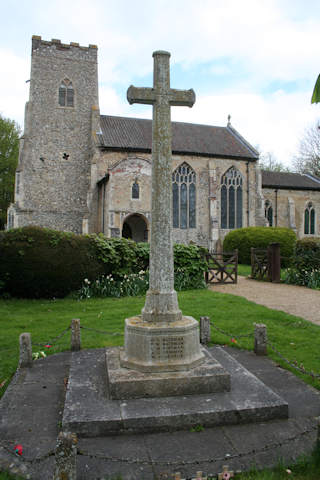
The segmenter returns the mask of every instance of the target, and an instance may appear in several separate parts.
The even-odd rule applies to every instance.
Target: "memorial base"
[[[206,349],[200,347],[201,354],[203,357],[201,365],[192,369],[187,371],[169,372],[143,372],[127,368],[123,368],[120,364],[120,358],[124,355],[123,348],[114,348],[106,350],[106,363],[109,395],[111,399],[124,399],[194,395],[222,392],[228,392],[230,389],[230,374],[210,355]]]
[[[200,365],[205,360],[205,356],[200,347],[198,322],[193,317],[185,316],[180,320],[173,322],[152,322],[144,321],[141,316],[137,316],[125,319],[125,347],[120,356],[120,366],[126,368],[136,370],[142,372],[168,372],[187,371]]]

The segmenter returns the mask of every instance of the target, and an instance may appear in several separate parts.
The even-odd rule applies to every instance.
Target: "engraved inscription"
[[[184,337],[180,336],[175,337],[159,337],[151,339],[151,358],[154,360],[169,359],[170,360],[182,359],[184,356]]]

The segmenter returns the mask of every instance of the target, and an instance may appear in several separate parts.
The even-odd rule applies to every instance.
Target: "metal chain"
[[[288,438],[281,442],[273,442],[264,446],[259,449],[253,449],[246,452],[233,454],[226,454],[222,457],[216,458],[205,458],[197,460],[163,461],[165,460],[141,460],[137,458],[119,457],[115,457],[96,454],[92,454],[78,448],[77,453],[78,455],[96,459],[100,459],[115,462],[119,462],[131,464],[146,465],[164,465],[168,466],[187,465],[197,465],[207,463],[226,462],[224,461],[248,456],[254,454],[258,454],[269,450],[273,448],[277,448],[288,444],[305,435],[307,435],[318,429],[317,424],[309,429],[299,433],[300,434]],[[22,463],[27,463],[31,464],[43,461],[50,457],[55,455],[55,450],[51,450],[40,457],[37,457],[33,459],[29,459],[25,457],[19,457]],[[14,456],[15,454],[11,448],[4,441],[0,441],[0,445],[10,454]]]
[[[123,332],[109,332],[95,329],[90,327],[85,327],[87,326],[80,325],[80,328],[83,329],[91,331],[102,334],[104,334],[112,336],[123,335]]]
[[[284,361],[293,368],[300,372],[300,373],[308,375],[314,378],[320,378],[320,374],[305,370],[305,368],[300,366],[300,367],[295,363],[290,362],[288,359],[283,356],[269,340],[267,340],[267,345],[269,345],[274,352]]]
[[[178,461],[152,460],[142,460],[137,458],[117,457],[107,456],[96,454],[92,454],[78,448],[77,455],[86,456],[90,458],[99,459],[115,462],[119,462],[143,465],[164,465],[168,466],[187,465],[197,465],[205,463],[209,463],[224,462],[228,460],[244,457],[254,454],[258,454],[269,450],[273,448],[277,448],[290,443],[303,436],[311,433],[319,427],[315,426],[296,435],[288,438],[281,442],[274,442],[266,445],[259,449],[253,449],[243,453],[227,454],[222,457],[216,458],[205,458],[197,460],[182,460]]]
[[[253,333],[237,335],[233,335],[228,332],[225,331],[221,329],[215,325],[211,322],[210,321],[210,325],[219,332],[231,338],[246,338],[253,337],[254,335]]]
[[[36,343],[32,342],[33,345],[40,346],[50,345],[54,343],[61,338],[69,331],[71,327],[69,325],[63,332],[55,337],[51,340],[45,343]]]

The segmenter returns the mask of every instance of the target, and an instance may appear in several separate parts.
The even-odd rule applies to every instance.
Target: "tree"
[[[18,163],[19,143],[20,128],[13,120],[7,119],[0,115],[0,230],[3,229],[6,223],[7,213],[7,208],[14,198],[15,171]]]
[[[314,88],[312,96],[311,103],[320,103],[320,74],[319,74]]]
[[[262,153],[260,151],[259,162],[260,168],[263,170],[269,171],[282,172],[290,172],[290,168],[285,166],[285,165],[277,160],[275,156],[272,152],[268,152]]]
[[[306,129],[303,137],[301,141],[300,140],[299,151],[295,158],[294,163],[295,168],[297,172],[302,173],[309,173],[314,175],[320,177],[320,124],[315,124],[315,125]]]

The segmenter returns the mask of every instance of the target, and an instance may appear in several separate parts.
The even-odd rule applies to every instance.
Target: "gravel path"
[[[273,309],[280,310],[293,315],[301,317],[314,323],[320,326],[320,291],[310,289],[305,287],[282,284],[276,284],[269,282],[262,282],[239,276],[237,284],[228,284],[226,285],[216,284],[210,288],[214,291],[236,295],[245,297],[249,300]]]

